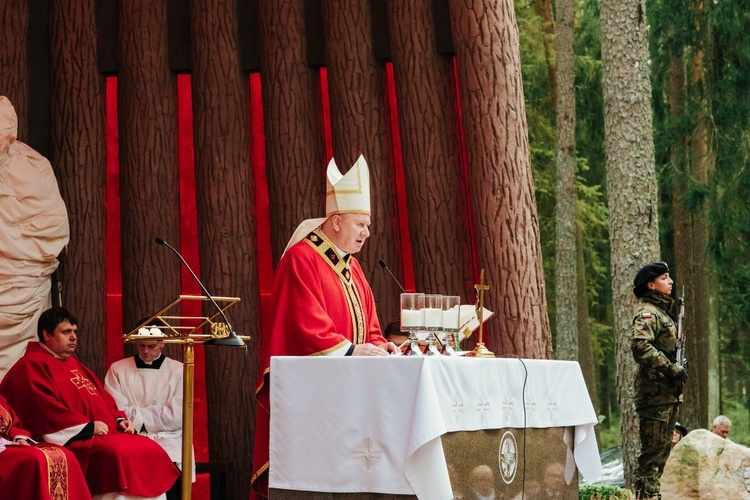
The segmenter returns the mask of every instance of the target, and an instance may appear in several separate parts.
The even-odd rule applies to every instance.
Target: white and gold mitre
[[[331,216],[337,214],[371,214],[370,203],[370,189],[368,165],[361,154],[350,170],[345,174],[341,174],[333,158],[329,162],[327,170],[326,213],[325,217],[304,220],[297,228],[285,248],[284,253],[295,244],[300,241],[312,231],[318,228]]]
[[[361,154],[352,167],[345,175],[341,174],[333,158],[329,162],[327,170],[326,218],[336,214],[354,213],[370,215],[370,193],[369,172],[365,158]]]

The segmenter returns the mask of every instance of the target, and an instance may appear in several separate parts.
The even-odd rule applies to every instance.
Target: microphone
[[[205,345],[238,346],[245,346],[244,342],[237,336],[233,329],[224,312],[189,265],[177,249],[173,247],[162,238],[156,236],[155,242],[160,245],[165,246],[177,255],[195,280],[199,285],[206,296],[218,311],[222,317],[224,322],[230,331],[230,336],[223,338],[216,338],[208,340],[202,343]]]
[[[379,260],[379,265],[388,272],[388,273],[401,290],[403,292],[401,293],[406,293],[404,288],[390,270],[387,266],[384,260],[380,259],[382,260]]]

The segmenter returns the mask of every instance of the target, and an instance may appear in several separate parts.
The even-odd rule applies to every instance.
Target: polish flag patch
[[[643,312],[642,314],[642,318],[647,319],[647,318],[651,318],[652,316],[650,312]]]

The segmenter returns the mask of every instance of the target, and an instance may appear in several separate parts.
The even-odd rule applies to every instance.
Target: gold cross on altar
[[[482,268],[480,274],[480,281],[475,287],[477,294],[476,312],[479,323],[479,337],[478,342],[472,352],[467,355],[477,357],[494,357],[494,354],[486,348],[483,342],[483,326],[484,296],[484,292],[490,289],[490,287],[484,283],[484,268]]]
[[[480,331],[481,333],[483,314],[483,299],[484,291],[488,291],[490,287],[484,283],[484,273],[485,271],[483,267],[480,272],[480,282],[474,286],[477,292],[477,299],[476,310],[480,325]]]

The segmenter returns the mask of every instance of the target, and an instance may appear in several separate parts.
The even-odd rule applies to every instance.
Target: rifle
[[[677,299],[678,310],[677,325],[676,359],[677,364],[686,369],[688,362],[686,358],[686,353],[685,336],[683,330],[683,322],[685,310],[685,296],[684,285],[682,291],[682,296]]]

